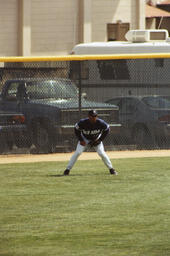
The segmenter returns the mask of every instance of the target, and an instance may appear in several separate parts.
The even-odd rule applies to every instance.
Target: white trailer
[[[71,54],[82,55],[92,55],[115,54],[129,54],[152,53],[170,53],[170,40],[169,35],[167,30],[131,30],[126,33],[125,37],[128,41],[116,41],[102,42],[98,42],[84,43],[76,45],[72,50]]]
[[[77,45],[72,49],[72,54],[79,55],[86,55],[88,60],[88,56],[91,61],[83,61],[82,64],[82,76],[83,74],[82,86],[84,87],[83,92],[86,92],[89,98],[101,101],[104,101],[108,99],[112,96],[118,96],[132,94],[132,95],[161,94],[170,95],[170,39],[167,30],[131,30],[127,32],[126,37],[127,41],[99,42],[86,43]],[[74,73],[74,66],[73,68],[73,75]],[[97,88],[97,94],[95,93]]]

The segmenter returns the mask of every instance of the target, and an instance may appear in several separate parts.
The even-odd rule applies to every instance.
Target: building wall
[[[13,56],[18,55],[18,9],[17,0],[0,0],[0,56]]]
[[[34,56],[57,55],[62,55],[69,54],[74,45],[84,40],[95,41],[106,41],[107,33],[107,23],[116,23],[119,19],[123,22],[129,22],[132,29],[138,28],[138,9],[139,2],[144,4],[143,0],[79,0],[0,0],[0,56],[26,56],[30,55]],[[85,9],[83,11],[83,4],[85,5]]]
[[[52,0],[48,1],[44,0],[32,0],[32,5],[31,9],[32,13],[31,24],[31,36],[32,40],[31,53],[33,55],[56,55],[60,54],[61,55],[68,54],[72,48],[75,43],[77,43],[78,19],[78,7],[77,9],[78,0]]]
[[[150,19],[146,19],[146,29],[155,29],[156,25],[156,19],[154,18],[148,18]]]
[[[170,23],[169,18],[165,18],[161,20],[163,21],[160,22],[160,29],[162,29],[166,28],[169,32],[169,37],[170,35]]]
[[[137,29],[138,27],[137,17],[138,2],[140,1],[134,0],[129,1],[125,0],[120,0],[122,1],[116,0],[109,0],[105,1],[101,0],[92,0],[92,11],[93,15],[92,20],[92,41],[106,41],[107,39],[107,23],[116,23],[120,21],[124,23],[130,23],[130,29]]]

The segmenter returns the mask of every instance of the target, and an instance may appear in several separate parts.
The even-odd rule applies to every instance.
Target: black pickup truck
[[[23,142],[29,142],[28,144],[34,145],[39,152],[47,153],[54,152],[57,145],[64,145],[65,141],[71,143],[74,137],[73,130],[74,125],[80,118],[85,117],[90,109],[95,109],[98,111],[99,117],[103,119],[110,124],[111,130],[111,137],[114,138],[120,130],[118,107],[110,104],[97,102],[89,101],[79,95],[77,86],[70,79],[56,78],[55,80],[23,78],[25,79],[6,80],[2,88],[0,103],[0,110],[9,111],[18,111],[24,114],[26,119],[27,131],[25,134],[26,138]],[[22,147],[21,139],[17,146]]]
[[[25,134],[27,130],[27,128],[25,124],[25,117],[23,114],[14,112],[0,111],[0,153],[3,153],[12,149],[13,146],[17,144],[22,142],[23,144],[22,137],[23,139],[23,134]]]

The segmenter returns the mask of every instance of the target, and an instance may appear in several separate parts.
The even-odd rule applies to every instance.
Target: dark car
[[[0,111],[0,153],[2,153],[8,150],[11,150],[14,145],[16,145],[22,141],[24,132],[25,133],[27,133],[27,128],[25,124],[25,117],[23,114],[19,113],[10,112],[4,111]]]
[[[106,102],[108,103],[117,105],[119,108],[119,119],[122,126],[120,137],[127,143],[135,143],[138,148],[146,148],[158,146],[160,147],[169,145],[170,139],[170,101],[168,96],[129,96],[125,97],[116,97],[109,100]]]
[[[86,100],[85,98],[79,96],[78,89],[74,82],[68,79],[58,78],[52,80],[44,79],[38,79],[22,78],[24,79],[7,80],[3,86],[1,95],[0,108],[6,111],[12,110],[21,112],[25,115],[28,128],[27,138],[31,139],[32,143],[37,149],[38,151],[46,153],[50,152],[54,152],[57,145],[62,145],[66,142],[70,144],[74,137],[73,134],[73,127],[80,117],[85,117],[90,109],[97,109],[99,117],[103,119],[110,124],[112,137],[116,136],[120,129],[118,107],[114,105]]]

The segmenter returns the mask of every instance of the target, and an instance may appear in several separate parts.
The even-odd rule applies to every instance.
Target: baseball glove
[[[89,144],[91,147],[99,145],[101,142],[100,140],[93,140],[95,141],[90,141]]]

